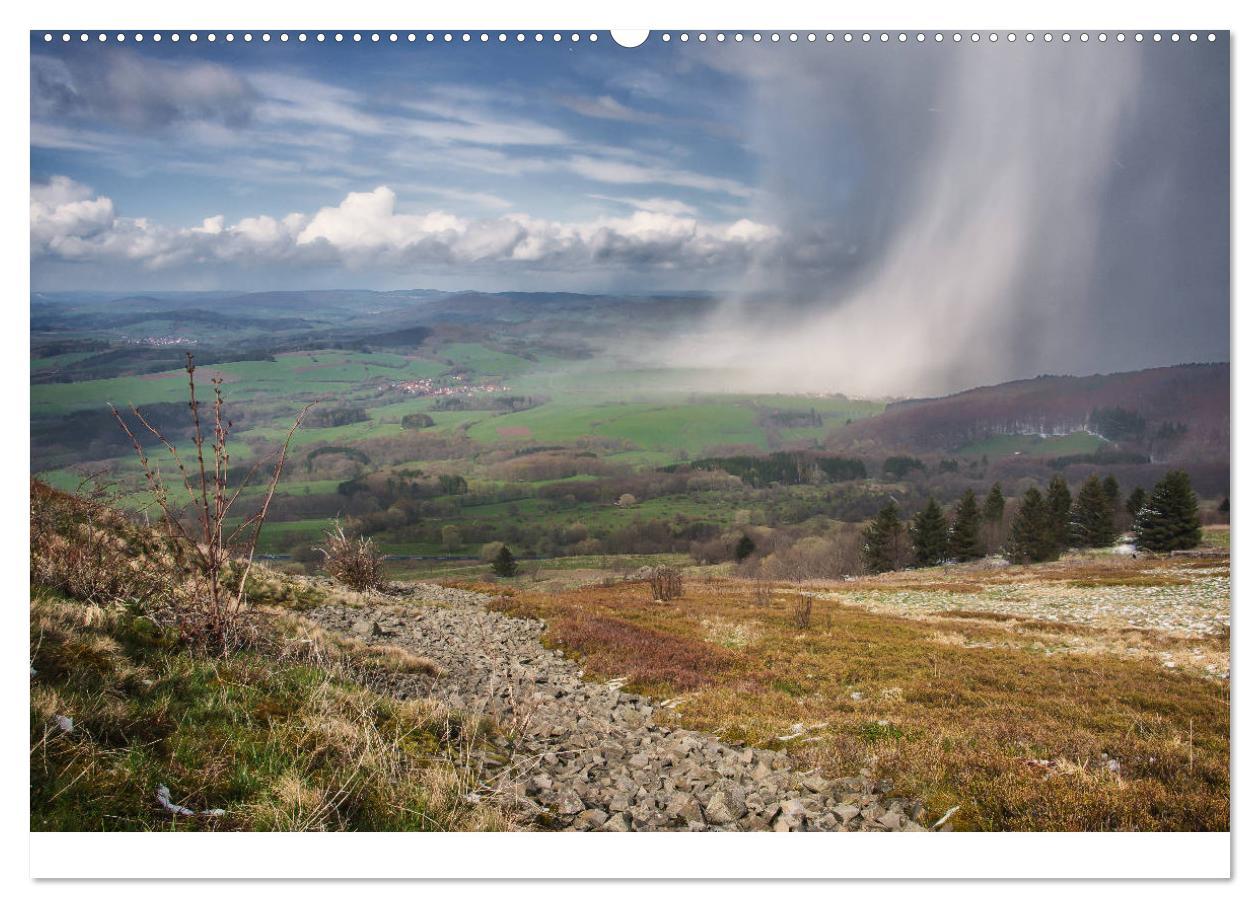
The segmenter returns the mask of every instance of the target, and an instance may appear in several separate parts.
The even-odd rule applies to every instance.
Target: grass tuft
[[[368,646],[317,633],[297,615],[263,616],[269,648],[240,650],[214,659],[180,645],[178,635],[118,605],[87,621],[83,604],[42,595],[31,602],[31,827],[32,831],[201,829],[290,831],[309,830],[416,831],[512,828],[512,819],[489,798],[473,803],[472,752],[486,747],[484,727],[427,700],[398,700],[374,692],[362,683],[365,673],[432,672],[433,664],[393,647]],[[169,787],[172,801],[196,812],[223,809],[223,816],[175,816],[160,806],[154,793],[161,784]],[[73,719],[72,731],[64,731],[58,717]]]

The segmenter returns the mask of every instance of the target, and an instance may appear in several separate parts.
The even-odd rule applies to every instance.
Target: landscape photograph
[[[1231,813],[1231,564],[1230,53],[1228,32],[656,32],[629,48],[605,32],[31,32],[29,308],[30,832],[1229,832]]]

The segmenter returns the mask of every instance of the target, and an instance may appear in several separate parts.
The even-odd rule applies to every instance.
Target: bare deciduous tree
[[[667,602],[681,597],[683,593],[683,584],[681,572],[677,569],[665,566],[657,566],[651,572],[648,578],[653,600]]]

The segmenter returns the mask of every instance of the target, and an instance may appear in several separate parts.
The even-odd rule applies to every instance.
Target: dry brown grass
[[[327,668],[343,666],[360,671],[409,674],[438,675],[441,670],[432,660],[393,644],[371,644],[353,637],[337,634],[318,624],[291,612],[275,610],[266,613],[271,633],[266,636],[272,653],[281,661],[299,661]]]
[[[800,763],[845,776],[864,768],[891,780],[896,794],[924,798],[934,816],[961,804],[954,820],[960,828],[984,830],[1221,830],[1229,827],[1229,684],[1164,667],[1148,654],[1172,639],[1165,635],[1107,630],[1115,645],[1139,650],[1125,657],[1109,651],[1079,653],[1066,644],[1091,630],[993,613],[905,618],[815,598],[813,628],[795,626],[792,597],[783,593],[764,606],[748,583],[713,580],[692,585],[680,602],[646,604],[634,584],[554,595],[519,594],[510,608],[548,618],[552,641],[581,658],[594,674],[631,678],[642,689],[661,697],[684,696],[672,722],[771,747],[792,723],[827,724],[809,738],[789,743]],[[721,650],[719,660],[703,649],[715,626],[748,627],[745,645]],[[997,570],[1004,585],[1020,575],[1045,583],[1040,572]],[[1195,644],[1219,649],[1222,637]]]
[[[30,583],[97,606],[125,601],[148,605],[169,594],[175,581],[173,551],[159,535],[134,526],[102,499],[64,494],[33,478],[30,482]]]
[[[1023,620],[1017,615],[999,612],[988,612],[973,610],[961,609],[957,610],[945,610],[934,612],[933,616],[947,619],[992,621],[1000,623]]]

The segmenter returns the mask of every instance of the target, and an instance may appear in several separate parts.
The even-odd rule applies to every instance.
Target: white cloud
[[[143,219],[117,216],[112,201],[65,177],[56,177],[32,188],[31,217],[32,256],[36,259],[136,265],[147,270],[225,263],[253,266],[288,264],[400,269],[424,265],[507,266],[575,270],[625,265],[662,269],[735,267],[773,246],[781,235],[776,228],[744,219],[731,222],[709,222],[687,215],[680,207],[663,204],[618,218],[600,218],[582,222],[551,221],[514,213],[492,218],[472,219],[437,210],[399,212],[396,193],[388,186],[347,194],[338,205],[325,207],[312,214],[294,213],[280,219],[264,215],[229,223],[218,214],[191,228],[172,228]]]
[[[693,216],[697,214],[697,210],[694,206],[676,199],[657,197],[648,198],[604,195],[591,193],[590,198],[622,204],[634,209],[639,210],[658,212],[682,216]]]
[[[608,95],[593,97],[572,97],[559,99],[560,103],[574,111],[588,117],[627,122],[652,123],[662,119],[658,115],[630,108]]]
[[[484,109],[462,103],[452,103],[442,100],[424,100],[402,104],[406,110],[421,115],[422,119],[407,119],[399,122],[411,135],[436,144],[457,143],[491,146],[515,145],[536,146],[556,146],[570,144],[573,140],[563,131],[544,124],[519,118],[499,116]]]
[[[115,223],[113,202],[104,196],[94,198],[88,188],[64,176],[55,176],[47,184],[35,185],[31,187],[30,222],[32,255],[48,254],[66,257],[80,242],[96,237],[109,230]]]
[[[374,136],[386,133],[389,129],[382,120],[363,111],[361,97],[355,92],[315,80],[295,76],[273,73],[254,73],[250,78],[250,84],[264,97],[255,110],[256,118],[265,123],[294,123],[302,125],[335,129],[354,134]]]
[[[563,162],[566,168],[579,175],[595,181],[616,184],[664,184],[730,194],[734,196],[747,197],[752,195],[752,191],[745,185],[733,180],[663,166],[642,164],[623,160],[576,155]]]
[[[411,194],[426,195],[431,195],[466,203],[484,208],[504,210],[512,208],[512,203],[503,197],[490,193],[471,190],[464,190],[453,187],[425,184],[411,184],[406,187]]]
[[[34,148],[42,148],[91,152],[98,153],[112,146],[116,142],[113,138],[103,133],[75,129],[52,123],[38,122],[33,119],[31,125],[30,145]]]

